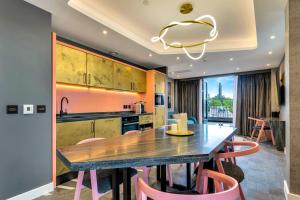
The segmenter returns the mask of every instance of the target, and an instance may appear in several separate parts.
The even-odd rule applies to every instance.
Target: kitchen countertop
[[[78,121],[89,120],[100,119],[111,118],[126,117],[144,115],[151,115],[154,113],[147,113],[137,114],[133,112],[129,112],[124,111],[126,112],[101,112],[83,113],[72,113],[66,114],[61,117],[60,116],[58,113],[56,116],[56,122],[59,123],[69,122]]]

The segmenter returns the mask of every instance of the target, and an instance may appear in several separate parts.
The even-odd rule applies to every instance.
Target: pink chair
[[[92,194],[92,199],[94,200],[98,200],[102,195],[103,197],[104,193],[99,193],[98,190],[97,174],[96,170],[90,170],[90,175]],[[74,198],[74,200],[80,200],[80,196],[81,190],[83,187],[83,183],[84,175],[85,171],[79,171],[77,180],[75,193]],[[77,143],[78,145],[81,144],[85,144],[91,142],[101,140],[106,138],[88,138],[90,139],[83,140]],[[135,183],[135,188],[137,188],[137,180],[138,176],[137,173],[134,177]],[[137,191],[136,194],[137,196]]]
[[[215,171],[207,170],[202,170],[201,174],[202,180],[203,190],[203,194],[198,194],[194,195],[188,194],[177,194],[162,192],[152,188],[146,184],[143,180],[139,178],[138,183],[138,200],[146,199],[148,197],[154,200],[211,200],[235,200],[239,195],[238,184],[236,180],[228,176]],[[216,193],[208,194],[208,178],[213,179],[216,187]]]
[[[217,165],[218,171],[234,178],[238,181],[239,185],[240,195],[241,200],[245,200],[245,197],[242,189],[240,184],[243,180],[244,178],[244,174],[242,170],[236,163],[236,157],[244,156],[248,155],[253,154],[259,151],[259,144],[255,142],[246,141],[242,141],[238,142],[236,141],[232,141],[234,142],[226,142],[225,145],[225,153],[217,153],[215,156],[216,163]],[[234,147],[235,147],[238,146],[248,147],[247,149],[239,151],[234,151]],[[228,149],[232,149],[232,151],[228,151]]]
[[[135,168],[138,170],[142,169],[143,173],[143,178],[144,182],[148,184],[149,180],[150,170],[151,172],[151,167],[144,166],[140,168],[139,167]],[[171,165],[167,165],[167,178],[169,182],[169,186],[172,187],[173,187],[173,181]],[[132,131],[128,131],[124,133],[124,135],[137,134],[141,133],[141,131],[137,130],[130,130]]]
[[[261,136],[265,136],[265,138],[267,138],[266,133],[269,132],[270,132],[272,143],[274,145],[276,144],[272,129],[271,128],[265,120],[251,117],[248,117],[248,119],[255,122],[255,124],[252,131],[251,135],[251,139],[253,139],[254,136],[257,131],[258,131],[258,135],[256,141],[256,142],[260,142],[260,139],[263,137]]]

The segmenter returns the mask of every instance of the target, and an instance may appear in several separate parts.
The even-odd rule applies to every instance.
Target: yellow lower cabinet
[[[95,137],[98,138],[108,138],[121,135],[121,118],[108,118],[104,119],[99,119],[95,120]]]
[[[163,107],[155,107],[155,125],[154,123],[155,128],[158,128],[165,125],[165,108]]]
[[[141,125],[153,123],[153,115],[140,115],[139,118],[139,125]]]
[[[77,144],[80,141],[86,139],[95,137],[94,136],[93,130],[92,128],[94,121],[92,120],[88,120],[86,121],[79,121],[73,122],[57,123],[56,126],[56,148],[60,148],[68,146]],[[56,169],[56,175],[58,176],[63,174],[69,172],[69,170],[57,156]]]

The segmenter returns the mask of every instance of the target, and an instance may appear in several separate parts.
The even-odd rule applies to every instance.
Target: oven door
[[[126,123],[122,124],[122,134],[123,134],[128,131],[135,130],[139,130],[139,122],[133,122],[131,123]]]

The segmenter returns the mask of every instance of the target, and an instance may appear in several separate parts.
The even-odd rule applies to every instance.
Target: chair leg
[[[170,163],[168,166],[167,164],[167,172],[169,184],[170,187],[173,187],[173,183],[172,170]]]
[[[245,196],[241,186],[239,183],[239,187],[240,195],[241,200],[245,200]]]
[[[203,191],[203,184],[201,189],[201,183],[203,183],[202,179],[204,178],[200,175],[202,175],[203,166],[203,162],[199,162],[198,167],[197,175],[196,180],[196,184],[195,188],[197,192],[201,194]]]
[[[256,141],[258,144],[260,141],[261,136],[262,138],[263,130],[260,130]]]
[[[98,192],[97,178],[96,174],[96,170],[90,170],[91,185],[92,187],[92,199],[94,200],[98,200],[99,196],[100,196]]]
[[[136,200],[140,199],[139,198],[139,196],[138,191],[139,193],[138,186],[138,174],[137,174],[133,177],[134,181],[135,189],[136,196]]]
[[[82,184],[84,176],[84,171],[79,171],[77,180],[75,193],[74,198],[74,200],[80,200],[80,195],[82,187]]]
[[[255,132],[256,134],[256,129],[254,128],[251,135],[251,139],[253,139]]]
[[[149,182],[149,177],[151,169],[150,167],[145,167],[147,166],[143,167],[143,179],[146,184],[150,183]]]

